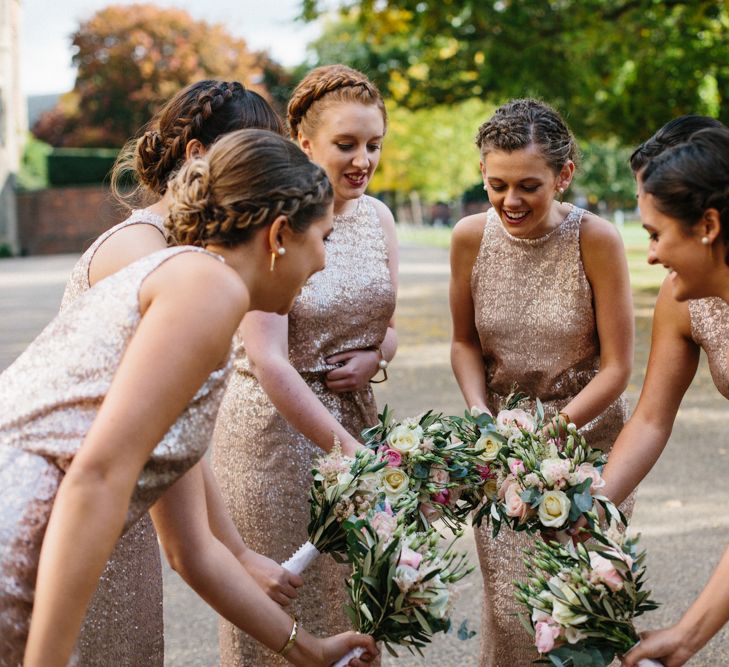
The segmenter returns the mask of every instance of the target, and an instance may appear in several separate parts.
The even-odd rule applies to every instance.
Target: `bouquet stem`
[[[321,553],[309,540],[299,547],[299,549],[288,559],[281,565],[293,574],[300,575]]]
[[[350,651],[331,667],[345,667],[351,660],[355,658],[359,658],[365,651],[360,647],[356,647]]]

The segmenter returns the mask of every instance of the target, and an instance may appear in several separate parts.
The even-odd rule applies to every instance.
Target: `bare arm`
[[[25,660],[26,667],[66,665],[95,585],[121,531],[134,485],[150,453],[214,368],[224,359],[237,320],[245,311],[248,296],[238,276],[215,260],[201,255],[186,254],[170,259],[146,279],[139,294],[143,317],[124,354],[105,399],[58,491],[41,551],[34,606]],[[195,350],[194,354],[179,355],[178,350]]]
[[[345,453],[352,454],[361,444],[335,419],[289,362],[288,355],[288,317],[257,311],[252,311],[245,316],[241,325],[241,332],[252,369],[264,390],[280,413],[293,427],[326,451],[331,451],[335,436],[340,440]]]
[[[327,375],[327,386],[331,391],[342,392],[359,390],[365,388],[367,384],[379,371],[379,363],[382,358],[389,362],[394,358],[397,348],[397,335],[395,327],[394,313],[380,347],[380,351],[372,350],[353,350],[332,356],[327,359],[327,363],[343,363],[342,367],[330,371]],[[373,203],[381,223],[387,247],[388,265],[393,290],[397,295],[398,281],[399,251],[394,220],[392,214],[385,204],[373,198]]]
[[[451,241],[451,274],[449,296],[453,328],[451,347],[451,363],[455,376],[468,407],[475,406],[486,411],[486,399],[487,393],[483,355],[475,322],[475,313],[471,290],[471,276],[480,245],[486,219],[485,215],[481,214],[465,218],[455,225]]]
[[[149,224],[142,223],[130,225],[117,231],[105,240],[96,251],[89,265],[89,281],[91,286],[139,259],[167,247],[166,240],[157,228]]]
[[[695,374],[699,358],[699,347],[690,339],[690,320],[687,304],[675,302],[670,285],[665,281],[658,296],[654,315],[651,347],[646,375],[637,406],[632,416],[621,432],[612,449],[604,473],[606,486],[603,492],[616,503],[621,503],[637,486],[653,466],[661,454],[669,438],[680,403]]]
[[[562,409],[579,428],[599,415],[617,399],[627,386],[632,368],[634,337],[634,322],[628,268],[622,241],[616,229],[608,222],[587,213],[581,228],[580,241],[583,264],[587,278],[592,288],[595,313],[600,349],[600,368],[595,377]]]
[[[639,660],[645,658],[659,658],[665,667],[679,667],[684,664],[708,642],[729,620],[729,549],[728,549],[702,592],[677,624],[666,629],[642,634],[640,644],[626,655],[623,661],[624,667],[637,667]]]

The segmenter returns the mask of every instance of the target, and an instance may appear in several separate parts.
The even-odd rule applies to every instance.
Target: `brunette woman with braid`
[[[375,423],[377,413],[370,382],[395,355],[396,339],[393,318],[397,272],[397,248],[392,215],[384,205],[364,193],[378,163],[386,126],[385,108],[379,92],[364,75],[341,64],[314,69],[298,85],[287,108],[291,134],[307,155],[325,170],[334,189],[334,230],[327,242],[327,267],[306,284],[288,316],[254,312],[244,318],[240,331],[242,343],[222,405],[213,440],[213,470],[220,483],[228,508],[244,540],[251,548],[281,563],[305,541],[309,518],[308,493],[314,460],[339,440],[345,453],[352,454],[360,445],[357,438],[362,429]],[[338,564],[329,556],[321,556],[305,571],[305,585],[291,607],[308,628],[318,632],[339,631],[350,627],[345,611],[347,567]],[[250,641],[229,622],[220,622],[221,663],[224,667],[280,665],[281,658]]]
[[[167,230],[179,245],[146,255],[93,286],[60,313],[0,378],[0,563],[0,666],[63,667],[75,663],[74,646],[87,604],[116,540],[149,509],[164,545],[189,540],[203,550],[194,568],[178,567],[181,575],[216,611],[297,666],[327,667],[356,645],[369,651],[364,660],[351,661],[350,667],[364,665],[377,651],[372,638],[351,633],[320,640],[309,634],[260,589],[233,552],[211,535],[203,474],[198,463],[207,448],[228,373],[232,335],[248,309],[286,314],[304,282],[325,265],[324,241],[332,228],[332,189],[325,174],[292,143],[277,134],[262,130],[239,130],[218,140],[203,158],[190,159],[171,183]],[[127,657],[126,665],[145,665],[142,661]],[[272,282],[271,257],[278,257]]]
[[[140,137],[131,140],[121,154],[113,173],[114,190],[121,200],[144,198],[152,201],[150,206],[132,211],[127,219],[101,235],[84,254],[73,269],[61,306],[62,312],[93,285],[138,259],[167,246],[164,218],[168,213],[171,196],[167,183],[189,157],[202,155],[221,135],[248,127],[266,129],[282,134],[283,126],[279,117],[261,96],[236,82],[204,80],[187,87],[174,96],[149,123]],[[146,513],[120,540],[101,578],[79,638],[78,655],[81,667],[101,667],[131,664],[162,667],[164,659],[161,565],[157,537],[149,517]],[[248,549],[242,542],[217,496],[208,497],[215,534],[234,552],[268,593],[278,602],[286,604],[301,581]],[[190,540],[178,543],[170,558],[186,568],[200,551]],[[119,183],[131,176],[138,184],[137,191],[121,195]],[[211,477],[207,461],[200,463],[205,478]]]
[[[573,136],[557,112],[542,102],[523,98],[503,105],[479,129],[477,140],[484,183],[492,208],[486,213],[466,217],[455,226],[452,240],[450,298],[453,322],[452,365],[467,405],[496,413],[514,388],[542,401],[558,429],[573,421],[593,447],[609,449],[622,426],[628,412],[622,395],[630,376],[633,348],[633,316],[626,259],[619,234],[611,223],[561,200],[561,194],[569,187],[575,170],[576,146]],[[526,534],[510,531],[492,539],[490,529],[484,525],[475,533],[484,584],[480,665],[484,667],[525,667],[538,658],[532,642],[517,619],[512,582],[525,577],[521,551],[531,543]]]

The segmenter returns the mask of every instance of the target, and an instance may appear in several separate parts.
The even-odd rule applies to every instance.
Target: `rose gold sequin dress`
[[[380,346],[395,307],[395,295],[390,278],[386,243],[375,209],[367,196],[361,198],[352,214],[335,216],[334,230],[327,242],[326,268],[308,281],[289,315],[289,352],[291,363],[330,412],[353,435],[376,422],[376,407],[371,389],[341,394],[330,392],[324,384],[325,374],[333,368],[324,359],[344,351]],[[282,563],[306,540],[309,517],[308,493],[313,462],[323,450],[294,430],[277,410],[250,371],[242,345],[236,352],[235,368],[224,397],[214,435],[212,463],[232,517],[248,547]],[[352,629],[343,608],[347,601],[344,581],[350,571],[327,556],[320,556],[304,573],[305,584],[290,609],[307,629],[320,637]],[[220,623],[221,666],[226,667],[260,667],[288,663],[253,641],[223,619]]]
[[[521,239],[511,236],[503,227],[494,209],[489,210],[482,240],[472,273],[471,289],[475,312],[475,321],[483,353],[490,411],[498,411],[509,393],[516,389],[543,401],[547,415],[557,413],[596,375],[599,365],[599,346],[591,287],[585,274],[580,253],[580,225],[584,211],[574,206],[559,227],[541,238]],[[496,539],[491,538],[491,528],[484,523],[475,533],[484,584],[480,666],[485,667],[525,667],[538,658],[533,642],[515,615],[518,609],[514,600],[512,581],[525,578],[521,551],[534,540],[523,533],[502,530]],[[604,449],[611,447],[627,417],[626,401],[621,396],[604,413],[581,429],[589,444]]]
[[[693,339],[706,353],[712,378],[717,389],[724,397],[729,399],[729,372],[727,366],[727,349],[729,345],[729,304],[719,297],[709,297],[704,299],[689,300],[688,305],[691,323],[691,334]]]
[[[140,321],[138,291],[145,278],[165,261],[183,252],[205,252],[188,246],[159,251],[136,262],[104,280],[75,300],[45,328],[18,359],[0,375],[0,506],[0,667],[16,667],[22,660],[33,601],[38,556],[56,491],[98,412],[124,352]],[[163,493],[201,458],[208,444],[230,364],[212,373],[152,453],[139,476],[128,508],[125,531],[141,518]]]
[[[162,667],[164,663],[164,644],[162,572],[157,536],[149,514],[145,513],[120,539],[101,577],[95,594],[89,606],[77,645],[79,667],[120,667],[140,665],[147,667]],[[65,290],[61,306],[61,313],[89,288],[89,266],[98,248],[113,234],[131,225],[144,224],[152,225],[166,238],[163,218],[146,210],[134,210],[127,219],[100,235],[74,266]]]

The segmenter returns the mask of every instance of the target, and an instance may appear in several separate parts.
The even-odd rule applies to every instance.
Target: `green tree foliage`
[[[329,43],[315,45],[320,62],[343,61],[368,72],[399,104],[415,109],[480,97],[496,104],[513,97],[536,96],[551,102],[565,114],[576,133],[585,138],[617,136],[624,143],[638,143],[673,116],[690,112],[714,115],[729,123],[729,43],[729,9],[723,0],[543,0],[349,0],[339,0],[342,28],[328,31]],[[313,19],[325,4],[322,0],[302,0],[303,17]]]
[[[75,52],[73,62],[78,69],[74,90],[63,98],[61,106],[40,119],[33,132],[36,136],[56,146],[82,146],[119,147],[146,122],[161,105],[185,85],[204,78],[236,80],[265,94],[264,79],[272,86],[281,70],[264,54],[250,51],[243,40],[230,35],[224,26],[195,20],[186,12],[178,9],[161,9],[152,4],[113,5],[99,11],[82,23],[72,37]]]

